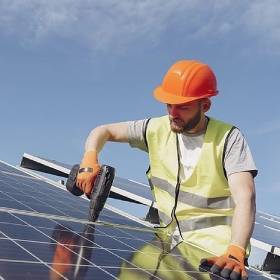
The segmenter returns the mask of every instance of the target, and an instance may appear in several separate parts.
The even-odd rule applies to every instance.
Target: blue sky
[[[18,164],[24,152],[69,163],[79,162],[82,155],[84,142],[91,129],[100,124],[146,118],[165,114],[165,107],[154,100],[152,94],[154,87],[158,85],[169,66],[179,59],[197,59],[209,64],[216,73],[220,94],[213,99],[213,105],[209,115],[232,123],[240,128],[248,141],[260,172],[256,180],[258,209],[279,215],[280,188],[279,169],[280,148],[279,80],[280,66],[280,0],[232,1],[222,0],[126,1],[107,0],[103,1],[51,0],[46,1],[28,0],[1,0],[0,5],[0,82],[1,159],[12,164]],[[101,161],[116,167],[119,176],[145,182],[145,171],[149,165],[145,153],[130,148],[125,144],[110,144],[103,149]]]

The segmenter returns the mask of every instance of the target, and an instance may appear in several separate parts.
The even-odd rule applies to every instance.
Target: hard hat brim
[[[209,97],[216,96],[218,93],[218,91],[214,92],[208,93],[204,95],[193,97],[180,96],[169,93],[165,91],[160,87],[158,87],[154,90],[153,94],[156,100],[162,103],[169,104],[182,104],[190,102],[196,100]]]

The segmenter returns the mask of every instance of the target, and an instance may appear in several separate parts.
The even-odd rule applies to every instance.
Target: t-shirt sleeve
[[[143,120],[129,121],[128,124],[128,137],[129,145],[134,148],[137,148],[146,152],[148,152],[148,149],[146,143],[145,136],[145,132],[148,121],[148,119],[145,119]]]
[[[248,171],[252,173],[254,178],[258,172],[249,147],[246,140],[238,128],[234,128],[228,138],[228,141],[225,150],[224,163],[225,169],[227,176],[231,175],[231,174],[239,172]]]

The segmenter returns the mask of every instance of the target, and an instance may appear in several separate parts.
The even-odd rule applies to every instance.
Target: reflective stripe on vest
[[[184,203],[191,205],[198,208],[206,208],[219,209],[230,208],[234,207],[234,203],[231,197],[226,196],[224,197],[217,197],[209,198],[201,196],[188,192],[181,192],[179,199]],[[170,194],[172,196],[174,196],[174,188],[171,184],[164,180],[156,177],[151,177],[150,180],[151,181],[153,185],[159,186],[164,190]]]
[[[180,227],[183,232],[191,231],[201,229],[212,227],[220,225],[231,225],[232,219],[232,217],[228,216],[216,216],[210,217],[212,216],[208,217],[203,217],[191,219],[187,219],[180,222]],[[161,218],[164,223],[164,224],[168,224],[170,221],[170,217],[165,214],[162,212],[158,211]]]

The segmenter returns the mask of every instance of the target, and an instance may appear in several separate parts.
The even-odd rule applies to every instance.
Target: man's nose
[[[168,107],[169,115],[173,117],[179,116],[178,115],[178,111],[176,106],[174,105],[169,105]]]

